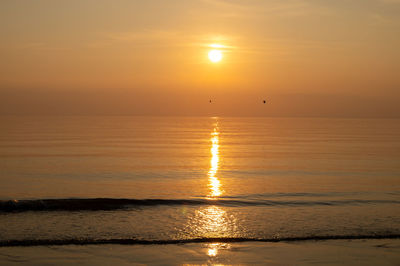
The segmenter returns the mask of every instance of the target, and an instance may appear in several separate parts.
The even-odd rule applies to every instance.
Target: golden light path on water
[[[221,182],[219,180],[217,176],[219,165],[220,158],[219,153],[219,134],[218,123],[215,123],[215,126],[213,131],[211,134],[211,154],[210,169],[208,173],[210,192],[210,194],[208,195],[210,199],[214,199],[222,194],[221,186]]]
[[[216,206],[210,206],[208,207],[202,208],[196,211],[196,215],[188,227],[190,230],[193,236],[198,237],[214,238],[223,237],[232,237],[236,226],[236,218],[228,214],[225,210],[220,207]],[[221,249],[230,249],[230,245],[226,243],[210,243],[205,245],[207,250],[206,252],[209,257],[216,257]]]
[[[219,133],[218,122],[214,123],[214,128],[211,134],[211,147],[210,151],[211,153],[210,168],[208,173],[210,193],[208,194],[209,199],[215,199],[222,195],[223,192],[221,187],[221,183],[217,176],[220,160],[219,147],[220,149],[219,139],[220,131]],[[211,206],[199,212],[202,217],[203,223],[203,232],[215,233],[220,234],[227,231],[226,211],[216,206]],[[218,255],[218,251],[221,247],[221,245],[226,246],[226,244],[217,243],[213,243],[207,245],[207,255],[210,257],[214,257]]]
[[[201,207],[195,211],[195,216],[190,218],[187,226],[187,230],[192,237],[199,238],[203,237],[208,238],[231,237],[235,236],[236,226],[236,219],[233,215],[229,215],[223,207],[212,205],[213,206]],[[207,199],[212,200],[216,200],[224,193],[221,182],[217,175],[220,165],[220,155],[219,151],[220,147],[220,139],[219,141],[220,134],[217,120],[212,131],[210,140],[211,144],[210,151],[211,156],[210,163],[210,167],[208,173],[208,185],[209,191],[207,195]],[[217,257],[220,250],[226,249],[230,249],[230,245],[226,243],[211,243],[205,245],[207,255],[212,260]]]

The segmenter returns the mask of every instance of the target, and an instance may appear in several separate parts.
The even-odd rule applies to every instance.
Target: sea
[[[265,242],[342,239],[400,238],[400,119],[278,118],[242,117],[162,117],[140,116],[5,116],[0,118],[0,247],[80,244],[174,244],[208,242],[231,242],[260,241]]]

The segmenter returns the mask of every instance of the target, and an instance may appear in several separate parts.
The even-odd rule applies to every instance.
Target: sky
[[[129,115],[197,115],[232,116],[400,117],[400,0],[264,0],[192,0],[148,0],[144,1],[126,0],[34,0],[1,0],[0,8],[0,114],[84,114]],[[209,60],[208,53],[216,43],[223,56],[220,62],[214,63]]]

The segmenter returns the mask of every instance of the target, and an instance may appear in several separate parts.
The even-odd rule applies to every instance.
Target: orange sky
[[[0,2],[0,114],[24,113],[107,114],[200,115],[309,116],[349,116],[400,117],[400,48],[400,0],[355,0],[349,1],[301,0],[275,1],[203,0],[192,1],[162,0],[135,1],[119,0],[75,0],[67,1],[49,0],[23,1],[5,0]],[[223,59],[218,63],[212,63],[207,57],[211,44],[222,44]],[[264,98],[268,100],[266,105],[261,104]]]

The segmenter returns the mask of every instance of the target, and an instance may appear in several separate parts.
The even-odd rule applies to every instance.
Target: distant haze
[[[51,114],[156,115],[267,116],[391,117],[400,117],[400,0],[355,0],[351,1],[299,0],[278,1],[200,0],[196,1],[158,0],[137,1],[73,0],[69,1],[47,0],[25,1],[3,0],[0,5],[0,114]],[[211,63],[207,56],[212,44],[222,45],[223,59],[217,63]]]

